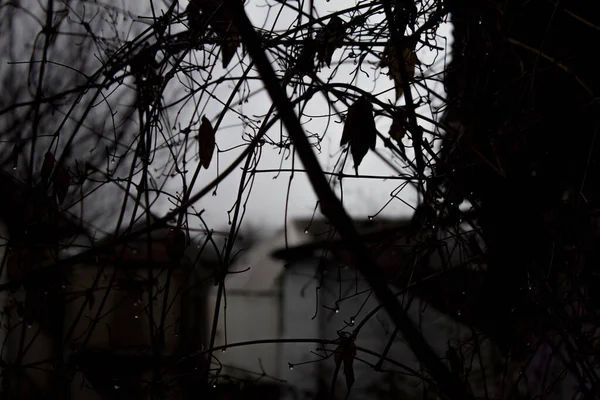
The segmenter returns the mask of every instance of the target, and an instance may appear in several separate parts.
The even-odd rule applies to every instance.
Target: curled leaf
[[[61,167],[56,172],[53,177],[54,189],[58,199],[60,205],[63,203],[66,197],[70,183],[70,178],[69,173],[66,169]]]
[[[211,123],[204,115],[201,124],[198,135],[199,149],[199,157],[202,165],[206,170],[209,166],[213,155],[215,144],[215,133]]]
[[[352,154],[356,171],[369,149],[374,150],[376,142],[377,132],[374,119],[372,103],[364,96],[359,99],[349,108],[341,139],[340,145],[342,146],[349,142],[351,154]]]
[[[380,61],[380,67],[388,67],[389,71],[388,74],[390,79],[394,79],[396,97],[396,101],[403,95],[403,84],[401,68],[405,69],[408,79],[413,79],[415,72],[415,66],[421,64],[413,50],[405,47],[402,51],[402,57],[403,61],[402,63],[399,57],[399,53],[395,46],[390,42],[385,48]]]
[[[165,244],[167,254],[171,260],[176,261],[180,260],[183,257],[186,246],[186,238],[185,234],[181,228],[175,228],[170,230],[167,236]]]
[[[52,152],[48,151],[45,155],[41,170],[40,175],[43,181],[47,183],[48,180],[52,172],[53,168],[54,168],[55,160],[54,156]]]

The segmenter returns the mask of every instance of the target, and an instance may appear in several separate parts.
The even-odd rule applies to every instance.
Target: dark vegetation
[[[251,382],[222,385],[214,391],[220,369],[213,360],[216,319],[204,331],[190,315],[202,315],[192,293],[200,287],[217,285],[217,305],[226,296],[225,279],[235,258],[247,200],[251,191],[263,149],[274,149],[302,163],[331,232],[327,239],[275,254],[289,261],[324,249],[339,264],[356,266],[420,363],[425,376],[421,395],[452,399],[483,398],[551,399],[559,397],[590,400],[600,397],[598,373],[600,281],[600,195],[597,133],[600,122],[598,62],[595,54],[600,32],[600,3],[571,0],[490,1],[482,2],[386,0],[346,5],[334,13],[317,14],[309,2],[269,2],[265,9],[275,14],[282,10],[295,15],[296,22],[282,31],[250,24],[240,0],[201,0],[148,6],[150,14],[139,18],[109,4],[49,0],[35,10],[16,0],[0,5],[1,51],[11,63],[0,65],[3,91],[0,96],[0,214],[5,225],[2,267],[3,324],[2,377],[5,398],[71,398],[71,381],[79,372],[103,398],[196,398],[201,395],[222,398],[257,396]],[[305,129],[307,104],[318,97],[328,105],[327,121],[343,121],[340,166],[351,158],[357,176],[364,157],[383,143],[390,158],[405,165],[400,174],[419,194],[409,223],[365,233],[356,227],[335,191],[345,178],[340,169],[323,173],[314,152],[324,138]],[[128,301],[130,282],[147,304],[148,342],[132,351],[130,347],[86,348],[112,290]],[[449,346],[445,355],[434,352],[394,294],[403,287],[473,332],[470,341]],[[195,204],[242,166],[239,192],[223,234],[208,226]],[[220,148],[218,134],[228,112],[244,123],[239,156],[209,183],[200,185],[197,176],[215,165],[228,149]],[[426,67],[415,54],[422,48],[439,49],[435,31],[447,19],[454,25],[451,59],[440,76],[425,76]],[[330,340],[332,358],[352,397],[356,351],[352,330]],[[90,286],[82,291],[72,329],[64,305],[72,300],[74,267],[83,263],[97,270]],[[260,120],[242,111],[257,73],[273,105]],[[388,76],[395,103],[356,84],[363,68]],[[166,316],[171,296],[190,308],[180,312],[181,340],[170,352]],[[424,129],[418,107],[434,97],[444,101],[433,113],[440,116],[431,131]],[[535,366],[540,385],[534,388],[525,386],[530,364],[542,347],[551,350],[548,364]],[[97,312],[77,349],[70,342],[86,308]],[[143,19],[146,27],[127,37],[118,28],[119,19]],[[485,372],[483,342],[496,346],[498,369]],[[28,62],[23,62],[22,30],[30,25],[35,32]],[[372,394],[381,397],[407,393],[392,376],[388,391]],[[447,93],[430,93],[428,81],[443,80]],[[36,359],[28,349],[41,341],[48,352]],[[143,267],[118,267],[134,261],[140,251],[147,258]],[[475,389],[474,368],[484,369],[482,390]],[[428,261],[446,251],[440,270],[433,271]],[[393,250],[398,243],[411,243],[400,262]],[[350,76],[338,76],[340,65],[355,62]],[[213,95],[213,91],[228,84],[229,98]],[[277,397],[280,389],[271,386],[261,395]],[[156,210],[161,200],[170,207],[166,216]],[[208,105],[221,109],[215,118],[206,115]],[[391,128],[383,133],[375,126],[384,119]],[[179,273],[186,283],[169,291]],[[193,105],[188,121],[182,117],[185,104]],[[94,236],[104,228],[105,239],[98,243]],[[167,182],[177,180],[178,190],[170,190]],[[491,395],[494,377],[501,387]],[[102,288],[102,274],[113,274]],[[325,386],[322,396],[334,396]]]

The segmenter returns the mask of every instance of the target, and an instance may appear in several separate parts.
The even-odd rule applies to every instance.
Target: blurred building
[[[330,390],[335,364],[332,355],[337,345],[323,343],[324,339],[334,341],[344,332],[352,332],[378,304],[368,285],[353,266],[351,255],[329,225],[322,221],[299,220],[288,224],[287,232],[282,231],[264,240],[246,252],[232,268],[233,274],[227,276],[225,300],[221,308],[215,344],[227,350],[215,352],[225,374],[246,379],[263,375],[263,379],[282,383],[284,398],[312,398],[320,392]],[[360,349],[354,367],[356,381],[352,387],[353,398],[371,398],[387,385],[398,384],[398,372],[403,383],[399,393],[413,394],[405,389],[418,384],[419,380],[411,378],[397,361],[417,371],[420,366],[382,309],[368,319],[361,328],[356,344]],[[409,228],[409,220],[389,221],[360,221],[356,226],[391,280],[395,279],[398,289],[410,285],[411,279],[418,280],[466,256],[457,249],[443,248],[428,255],[428,271],[412,268],[423,253],[415,250],[420,244],[396,239],[398,233]],[[438,354],[445,354],[450,339],[467,335],[469,330],[456,320],[429,306],[409,290],[398,297]],[[346,392],[344,378],[341,372],[337,380],[337,392],[343,396]],[[397,371],[392,380],[390,374],[373,371],[376,364],[383,371]],[[215,305],[216,287],[209,303],[209,314]],[[377,357],[385,352],[388,358],[382,360]],[[274,339],[270,344],[264,339]]]

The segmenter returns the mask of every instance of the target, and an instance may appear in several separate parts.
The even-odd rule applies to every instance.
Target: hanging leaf
[[[334,357],[337,369],[339,369],[342,361],[344,365],[343,371],[346,382],[347,389],[350,390],[355,381],[353,368],[353,364],[356,354],[356,349],[353,336],[347,334],[340,337],[340,343],[334,353]]]
[[[240,43],[239,35],[230,15],[229,10],[225,3],[219,0],[192,0],[188,6],[189,15],[190,29],[199,33],[203,31],[205,26],[209,25],[219,38],[223,41],[221,47],[223,68],[226,68],[235,54],[236,50]],[[239,1],[243,4],[243,0]]]
[[[198,135],[199,149],[199,155],[200,161],[204,168],[208,169],[214,152],[215,144],[215,133],[211,123],[204,115],[201,124]]]
[[[452,345],[448,345],[448,349],[446,353],[446,359],[447,357],[452,372],[462,378],[464,371],[464,365],[460,357],[458,352]]]
[[[407,114],[405,109],[399,106],[394,113],[392,123],[390,127],[389,134],[391,138],[395,140],[398,144],[402,146],[402,139],[406,133],[406,126]]]
[[[54,156],[52,152],[48,151],[45,155],[45,156],[40,174],[43,182],[47,183],[48,180],[51,174],[54,167],[55,161],[55,160]]]
[[[397,49],[389,42],[381,56],[380,67],[388,67],[389,71],[388,74],[389,78],[394,80],[395,85],[396,101],[403,95],[403,85],[401,69],[401,65]],[[415,71],[415,66],[421,64],[416,55],[410,48],[404,48],[402,51],[403,60],[404,60],[403,64],[408,78],[413,79]]]
[[[70,183],[70,178],[69,173],[66,169],[61,167],[56,172],[53,177],[54,189],[58,199],[60,205],[63,203],[66,197]]]
[[[315,69],[315,64],[314,60],[317,49],[317,43],[312,37],[308,37],[304,42],[296,63],[294,72],[297,73],[300,78],[313,73]]]
[[[240,40],[237,32],[233,33],[230,33],[228,39],[224,40],[223,44],[221,45],[222,59],[222,64],[223,68],[227,68],[228,65],[236,53],[237,48],[240,44]]]
[[[346,27],[343,20],[336,16],[333,16],[329,21],[325,28],[318,33],[317,40],[319,43],[318,58],[320,63],[326,63],[329,68],[333,54],[336,49],[341,47],[346,34]]]
[[[364,95],[359,99],[349,108],[341,139],[340,145],[342,146],[349,143],[354,162],[354,166],[357,174],[357,170],[364,157],[367,153],[369,149],[374,150],[376,142],[377,132],[374,119],[372,105]]]
[[[167,254],[171,260],[176,261],[180,260],[183,257],[186,246],[186,238],[185,234],[181,228],[175,228],[170,230],[167,236],[165,244]]]

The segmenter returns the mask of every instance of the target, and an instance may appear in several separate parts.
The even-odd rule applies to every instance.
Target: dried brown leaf
[[[301,77],[308,75],[314,72],[315,68],[315,63],[314,59],[317,51],[317,44],[315,40],[309,37],[305,41],[296,62],[295,68],[295,72]]]
[[[390,127],[389,133],[390,137],[400,144],[402,144],[402,140],[406,133],[406,128],[407,114],[405,108],[398,108],[394,113],[392,123]]]
[[[353,157],[355,169],[357,170],[363,159],[369,149],[374,150],[376,142],[377,132],[374,119],[372,103],[364,96],[359,99],[349,108],[340,144],[342,146],[349,142],[351,153]]]
[[[346,34],[346,27],[342,19],[334,15],[329,21],[325,28],[320,32],[317,38],[319,43],[318,59],[320,63],[326,63],[329,68],[330,66],[333,54],[336,49],[341,47]]]
[[[199,143],[199,154],[200,162],[205,169],[208,169],[214,152],[215,144],[215,132],[209,120],[203,115],[202,120],[197,139]]]
[[[457,350],[450,344],[446,353],[446,357],[450,365],[451,371],[459,376],[462,376],[464,372],[464,367],[460,357]]]
[[[170,230],[167,236],[165,243],[166,250],[167,254],[171,260],[175,261],[179,260],[183,257],[186,246],[186,238],[185,234],[181,228],[175,228]]]
[[[390,79],[394,79],[396,97],[396,101],[403,95],[403,85],[401,69],[401,64],[399,59],[398,52],[391,42],[385,47],[385,48],[380,61],[380,67],[388,67],[389,71],[388,74]],[[404,59],[403,65],[409,79],[413,79],[415,72],[415,66],[421,64],[414,51],[408,48],[404,48],[402,51],[403,61]]]
[[[334,359],[337,367],[339,368],[341,363],[343,362],[344,366],[343,370],[347,388],[349,391],[355,381],[355,378],[353,368],[353,363],[356,356],[356,347],[354,343],[354,336],[345,336],[340,338],[340,343],[336,349],[334,353]]]
[[[54,189],[58,199],[60,205],[63,203],[66,197],[70,183],[70,177],[68,171],[64,168],[60,167],[55,173],[53,179]]]
[[[240,43],[239,37],[236,32],[235,34],[230,34],[228,39],[224,41],[221,46],[222,56],[222,64],[223,68],[227,68],[228,65],[234,56],[238,47]]]
[[[47,182],[52,172],[53,168],[54,168],[55,160],[54,156],[52,152],[48,151],[45,155],[40,174],[41,177],[44,182]]]

